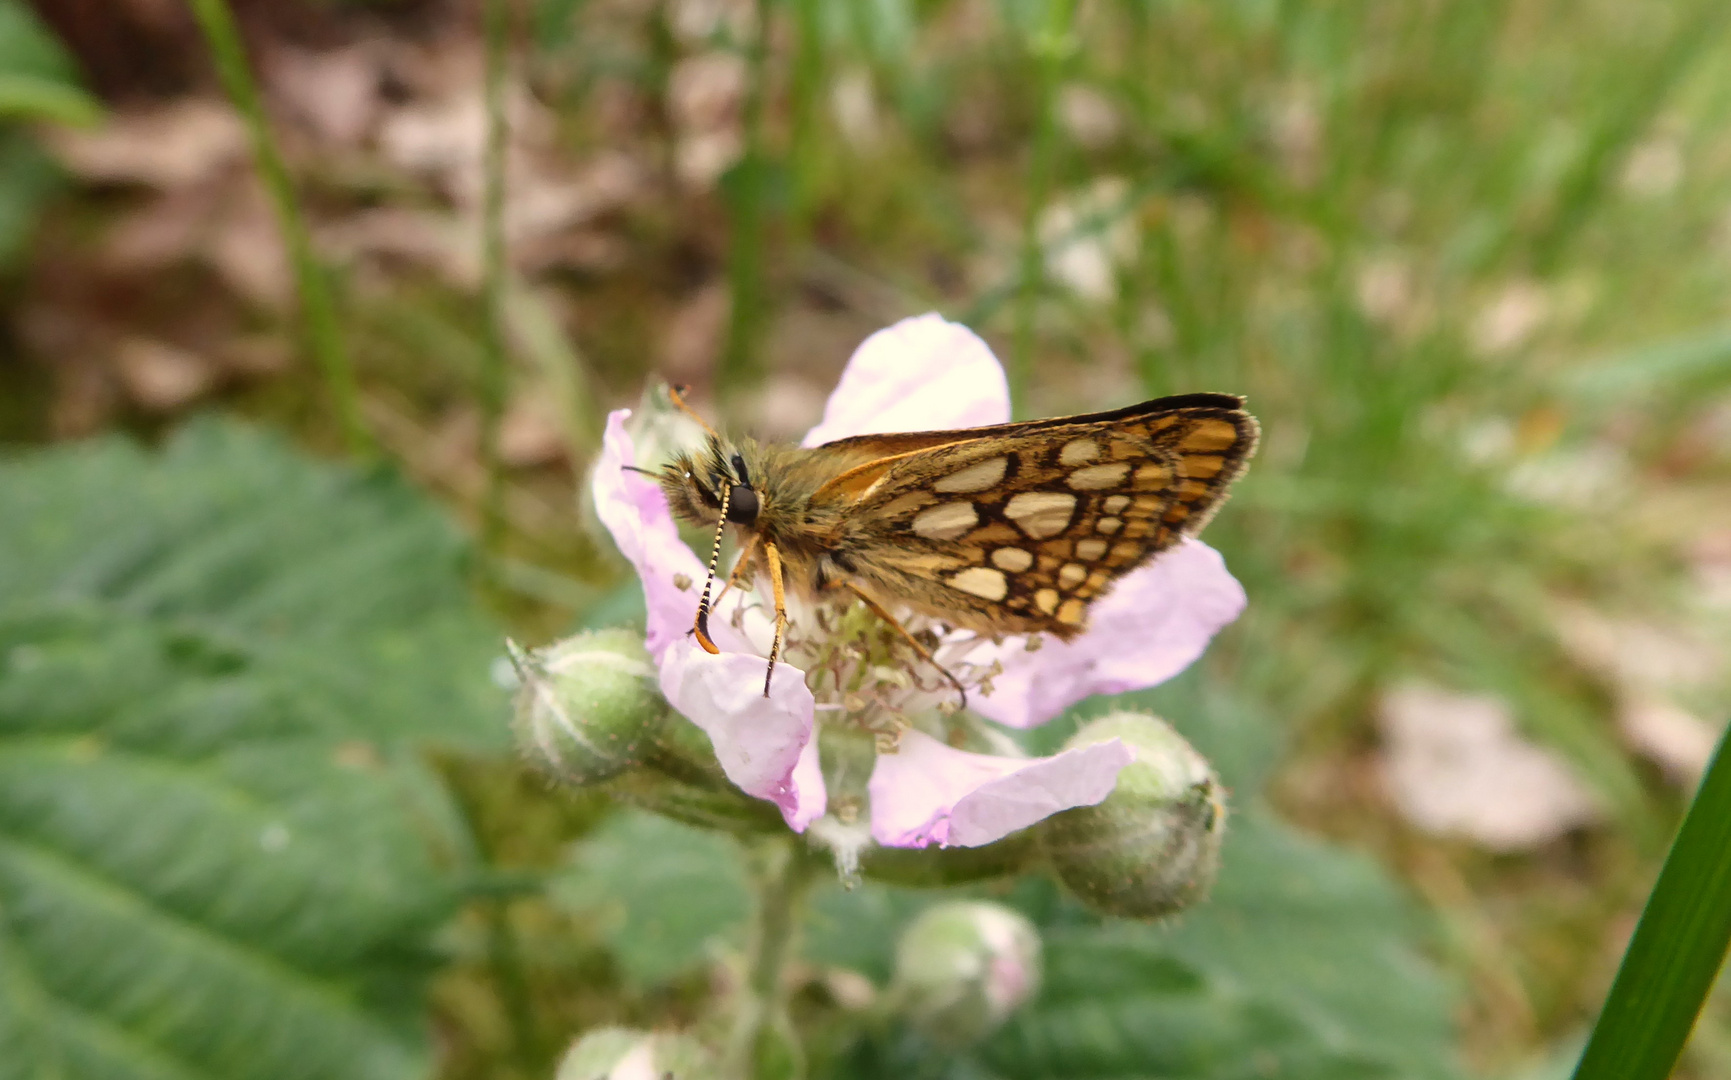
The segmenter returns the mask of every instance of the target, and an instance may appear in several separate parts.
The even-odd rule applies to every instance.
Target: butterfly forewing
[[[849,468],[819,494],[848,502],[844,536],[837,538],[868,587],[961,625],[989,632],[1051,632],[1067,638],[1086,626],[1088,606],[1120,577],[1204,526],[1253,451],[1258,429],[1237,398],[1223,395],[1191,395],[1152,401],[1113,412],[918,436],[864,436],[826,445],[824,450],[867,463]]]

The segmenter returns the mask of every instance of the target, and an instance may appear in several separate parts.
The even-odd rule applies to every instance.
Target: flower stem
[[[307,344],[321,370],[351,453],[371,456],[376,448],[363,418],[355,376],[340,329],[327,271],[318,261],[285,164],[269,128],[236,23],[226,0],[190,0],[190,5],[213,54],[221,83],[247,126],[257,166],[268,192],[293,263]]]
[[[1035,317],[1044,282],[1044,259],[1039,234],[1039,220],[1045,204],[1056,152],[1056,129],[1054,100],[1065,62],[1073,48],[1070,34],[1073,0],[1047,0],[1045,23],[1031,44],[1039,66],[1036,131],[1028,182],[1028,199],[1024,214],[1019,288],[1015,316],[1015,333],[1009,375],[1012,405],[1019,416],[1027,409],[1026,394],[1031,376]]]
[[[803,1056],[787,1012],[784,971],[793,954],[805,896],[811,883],[815,863],[790,835],[764,841],[753,854],[757,900],[747,958],[746,979],[728,1046],[724,1074],[731,1080],[793,1080],[804,1075]]]

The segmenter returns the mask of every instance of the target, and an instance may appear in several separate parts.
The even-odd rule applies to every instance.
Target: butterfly
[[[729,588],[767,572],[774,597],[775,629],[765,696],[785,637],[788,590],[813,600],[849,595],[863,602],[935,665],[930,653],[889,611],[898,606],[980,634],[1047,633],[1068,641],[1086,630],[1089,607],[1121,577],[1204,528],[1255,451],[1260,427],[1239,396],[1202,393],[1159,398],[1105,412],[953,430],[860,435],[809,448],[724,437],[705,424],[674,389],[672,401],[710,431],[701,449],[677,455],[655,474],[674,514],[694,525],[717,528],[708,575],[693,623],[697,643],[716,654],[707,623],[723,533],[730,524],[742,533],[741,555],[729,578]]]

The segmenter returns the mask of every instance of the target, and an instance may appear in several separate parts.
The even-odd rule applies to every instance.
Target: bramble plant
[[[1181,672],[1244,607],[1245,595],[1212,548],[1191,539],[1127,576],[1094,607],[1092,628],[1068,643],[1032,634],[984,635],[912,618],[907,629],[929,641],[929,656],[853,598],[792,605],[780,675],[759,689],[775,627],[749,583],[731,589],[710,615],[714,654],[700,647],[690,629],[705,565],[679,537],[665,494],[635,447],[662,434],[653,414],[637,423],[622,409],[611,416],[591,484],[598,514],[640,576],[648,618],[645,640],[617,630],[587,633],[516,658],[520,743],[553,777],[579,786],[613,780],[635,767],[643,774],[620,782],[634,801],[730,831],[755,821],[761,860],[755,938],[724,1058],[729,1076],[778,1076],[803,1059],[783,999],[800,901],[821,850],[850,888],[872,872],[877,851],[903,849],[895,872],[949,880],[1010,878],[1046,862],[1085,905],[1105,914],[1165,916],[1202,898],[1214,879],[1226,817],[1224,790],[1206,761],[1158,718],[1124,711],[1083,726],[1055,755],[1030,755],[1008,733],[1045,723],[1087,697],[1148,688]],[[808,445],[862,433],[986,426],[1009,419],[1005,374],[984,343],[964,328],[929,314],[873,334],[856,352]],[[918,987],[894,995],[915,1023],[928,1023],[936,1002],[976,1001],[966,1020],[938,1024],[945,1041],[966,1046],[992,1035],[1037,980],[1038,936],[1026,919],[977,903],[954,917],[979,921],[978,947],[1016,951],[1014,991],[992,984],[1000,963],[983,952],[933,962],[911,927],[901,947],[902,970],[919,963]],[[974,849],[972,871],[956,874],[942,849]],[[690,722],[709,740],[660,736],[664,725]],[[778,828],[741,797],[773,804],[784,823]],[[955,690],[966,691],[972,709],[958,711]]]

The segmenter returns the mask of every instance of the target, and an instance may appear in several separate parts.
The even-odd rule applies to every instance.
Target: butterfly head
[[[673,513],[686,521],[705,527],[717,525],[722,519],[724,510],[727,522],[749,527],[756,524],[762,504],[758,489],[742,455],[719,438],[712,438],[701,453],[678,455],[662,469],[659,479]]]

